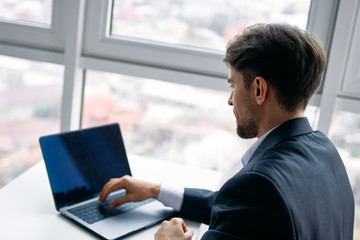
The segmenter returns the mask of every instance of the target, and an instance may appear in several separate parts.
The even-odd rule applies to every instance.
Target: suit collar
[[[249,163],[255,159],[260,157],[261,158],[268,149],[274,146],[280,142],[288,138],[313,132],[313,131],[306,117],[302,117],[304,118],[298,118],[290,120],[280,125],[271,132],[270,133],[262,142],[258,147],[252,156],[249,161]]]

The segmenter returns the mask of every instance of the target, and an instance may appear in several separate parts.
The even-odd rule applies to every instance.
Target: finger
[[[172,218],[171,221],[174,225],[175,224],[181,225],[182,228],[184,232],[185,232],[185,231],[187,228],[185,223],[183,219],[181,218]]]
[[[165,227],[169,224],[169,221],[165,221],[167,220],[163,221],[160,228]]]
[[[106,191],[109,187],[111,180],[109,180],[103,187],[101,192],[100,195],[99,199],[100,201],[104,201],[105,200],[107,196],[105,192],[106,192]]]
[[[125,203],[130,202],[128,195],[125,195],[124,197],[117,199],[113,201],[109,204],[109,208],[112,209],[117,207]]]
[[[100,194],[100,200],[103,201],[104,201],[111,192],[111,186],[114,185],[115,182],[119,181],[119,179],[110,179],[104,186]]]
[[[195,232],[191,229],[187,229],[184,234],[186,238],[191,239],[193,237],[194,233]]]
[[[99,200],[101,201],[105,201],[109,194],[113,191],[109,183],[109,186],[108,184],[100,194],[100,196]]]
[[[182,224],[184,222],[182,218],[179,218],[175,217],[170,220],[170,221],[174,223],[177,223]]]
[[[121,179],[112,179],[107,183],[105,184],[101,193],[100,192],[100,196],[99,200],[101,201],[105,201],[109,194],[112,192],[121,188],[125,188],[124,178],[119,178]]]
[[[162,230],[159,228],[155,234],[154,236],[154,240],[158,240],[161,239],[161,235],[163,235]]]
[[[158,240],[158,234],[159,236],[158,230],[154,235],[154,240]]]
[[[188,229],[184,221],[183,220],[182,218],[181,220],[182,228],[185,233]]]

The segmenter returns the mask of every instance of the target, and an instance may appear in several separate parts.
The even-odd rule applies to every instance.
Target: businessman
[[[99,199],[103,202],[111,192],[120,188],[126,188],[127,195],[111,203],[109,207],[113,208],[126,202],[143,200],[147,198],[155,198],[179,211],[181,215],[208,224],[209,229],[201,239],[304,239],[349,240],[353,238],[354,211],[354,201],[352,191],[344,165],[336,149],[327,137],[319,131],[313,131],[308,121],[303,115],[309,100],[319,87],[326,62],[326,53],[320,44],[306,32],[287,24],[259,24],[250,27],[229,42],[224,60],[229,68],[228,82],[232,90],[228,102],[233,108],[238,134],[241,138],[259,138],[242,157],[243,168],[232,177],[216,192],[198,189],[173,190],[163,185],[158,185],[140,181],[127,176],[119,179],[111,179],[104,187]],[[155,235],[155,239],[192,239],[193,231],[187,228],[185,222],[179,217],[163,223]]]

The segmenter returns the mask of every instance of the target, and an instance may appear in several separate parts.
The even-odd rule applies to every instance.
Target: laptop
[[[175,215],[175,211],[154,199],[149,199],[141,202],[124,204],[112,210],[108,209],[108,204],[113,200],[125,195],[126,191],[122,189],[110,194],[106,202],[102,203],[97,199],[105,183],[112,178],[118,178],[131,173],[119,125],[114,123],[97,127],[40,137],[40,143],[56,208],[63,216],[102,239],[120,239],[156,224]]]

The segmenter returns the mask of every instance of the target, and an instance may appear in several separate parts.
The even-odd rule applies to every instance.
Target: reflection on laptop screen
[[[73,132],[55,135],[47,136],[40,138],[43,153],[52,187],[54,197],[57,208],[77,200],[89,198],[100,192],[104,184],[111,178],[116,178],[125,175],[131,175],[120,130],[118,124],[110,125]]]

